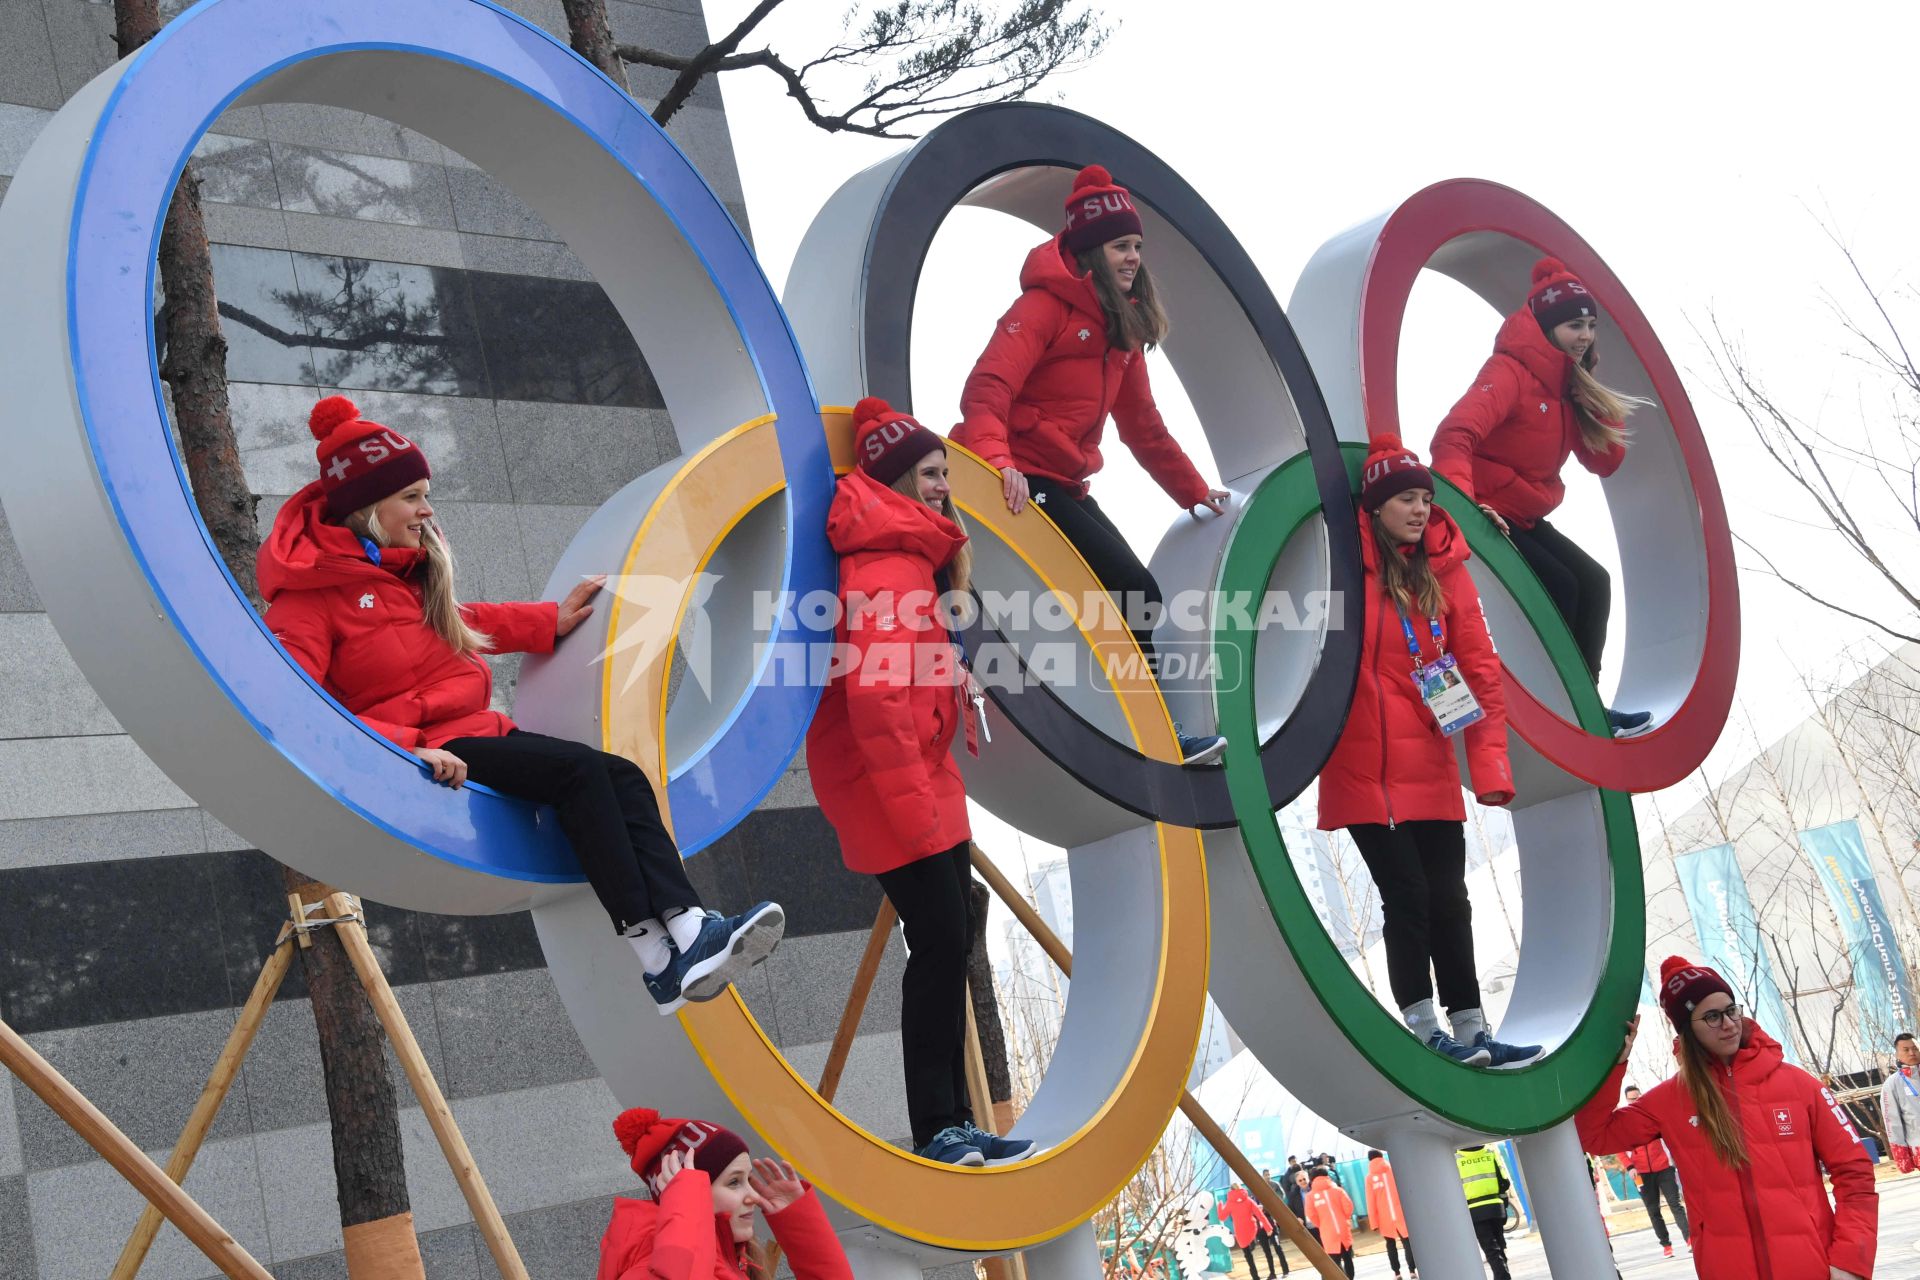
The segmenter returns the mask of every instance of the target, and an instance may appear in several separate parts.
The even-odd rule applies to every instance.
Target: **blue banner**
[[[1702,951],[1702,959],[1728,981],[1742,1007],[1753,1015],[1761,1027],[1781,1044],[1788,1061],[1797,1063],[1790,1021],[1758,933],[1757,922],[1733,846],[1722,844],[1674,858],[1675,866]]]
[[[1870,1063],[1890,1050],[1894,1035],[1912,1030],[1914,1002],[1903,959],[1856,821],[1850,820],[1799,833],[1801,847],[1818,871],[1847,940],[1853,963],[1863,1051]]]

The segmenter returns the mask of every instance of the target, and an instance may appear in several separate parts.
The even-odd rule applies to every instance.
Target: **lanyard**
[[[1896,1073],[1904,1085],[1910,1096],[1920,1097],[1920,1090],[1916,1090],[1915,1086],[1904,1070],[1896,1068]]]
[[[1405,612],[1396,603],[1396,609],[1415,669],[1425,665],[1414,629]],[[1436,651],[1436,661],[1445,654],[1443,633],[1438,619],[1430,617],[1427,619]]]

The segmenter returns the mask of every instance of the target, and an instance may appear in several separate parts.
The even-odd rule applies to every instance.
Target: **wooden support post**
[[[839,1023],[832,1041],[817,1090],[821,1097],[830,1103],[834,1098],[886,946],[897,920],[897,914],[892,902],[883,896]]]
[[[0,1020],[0,1061],[146,1198],[230,1280],[273,1280],[269,1272],[89,1101],[6,1023]]]
[[[973,1112],[978,1119],[986,1121],[982,1127],[992,1132],[996,1132],[993,1106],[970,988],[967,995],[965,1013],[964,1070]]]
[[[1326,1280],[1345,1280],[1343,1273],[1274,1190],[1191,1094],[1183,1090],[1180,1105],[1182,1112],[1236,1174],[1275,1224]],[[1071,954],[1031,905],[1027,902],[976,844],[969,849],[973,866],[1065,975],[1071,976]]]
[[[169,1159],[164,1175],[177,1185],[182,1185],[213,1123],[246,1054],[288,970],[295,945],[290,936],[283,936],[267,959]],[[110,1274],[110,1280],[132,1280],[143,1263],[164,1219],[157,1204],[149,1202]]]
[[[335,926],[350,959],[391,1042],[501,1276],[506,1280],[529,1280],[529,1276],[442,1093],[373,952],[364,929],[357,918],[345,918]],[[329,913],[335,917],[355,917],[357,904],[345,894],[335,893],[327,899]]]

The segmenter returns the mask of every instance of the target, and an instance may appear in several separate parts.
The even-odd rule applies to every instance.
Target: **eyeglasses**
[[[1695,1020],[1706,1024],[1717,1029],[1727,1022],[1739,1023],[1741,1016],[1740,1007],[1735,1003],[1726,1007],[1701,1013]]]

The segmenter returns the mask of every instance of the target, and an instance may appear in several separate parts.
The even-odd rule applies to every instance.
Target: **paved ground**
[[[1877,1261],[1873,1280],[1920,1280],[1920,1174],[1881,1181],[1881,1220]],[[1690,1256],[1669,1223],[1676,1256],[1670,1260],[1663,1257],[1657,1240],[1650,1227],[1614,1235],[1612,1242],[1621,1280],[1692,1280],[1695,1274]],[[1537,1237],[1509,1239],[1509,1261],[1513,1280],[1552,1280],[1543,1249]],[[1389,1280],[1391,1275],[1383,1252],[1361,1253],[1356,1261],[1356,1280]],[[1243,1280],[1246,1270],[1235,1250],[1235,1278]],[[1292,1255],[1295,1278],[1304,1275],[1297,1255]]]

